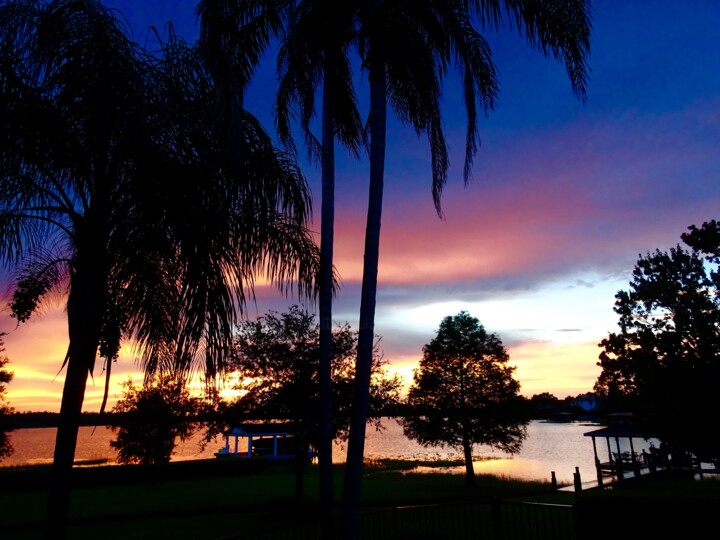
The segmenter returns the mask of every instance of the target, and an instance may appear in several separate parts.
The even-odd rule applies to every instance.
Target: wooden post
[[[629,437],[630,450],[631,454],[631,460],[633,469],[633,473],[635,477],[639,477],[640,475],[640,471],[639,464],[636,459],[633,442],[632,441],[632,437]]]
[[[616,466],[615,468],[617,476],[617,480],[621,482],[624,478],[624,473],[622,461],[622,454],[619,441],[619,437],[616,436],[615,439],[617,451],[617,459],[615,464]]]
[[[614,461],[612,453],[610,441],[610,437],[606,437],[607,450],[608,454],[608,460],[610,463],[614,463]]]
[[[575,466],[575,472],[573,475],[575,492],[579,492],[582,491],[582,485],[581,476],[579,471],[579,467]]]
[[[594,454],[598,487],[603,487],[602,476],[601,463],[598,455],[596,442],[595,437],[592,437],[592,441]]]

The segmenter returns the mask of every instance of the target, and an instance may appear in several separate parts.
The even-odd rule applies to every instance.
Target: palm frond
[[[558,60],[564,61],[573,91],[582,101],[586,101],[586,94],[589,77],[587,61],[590,48],[591,17],[589,0],[503,0],[502,4],[497,0],[463,0],[463,4],[479,17],[481,25],[489,24],[494,28],[506,26],[515,27],[522,33],[530,46]]]
[[[286,32],[282,36],[278,53],[279,86],[275,107],[276,122],[281,139],[288,148],[294,149],[290,121],[298,119],[310,158],[319,160],[321,156],[321,144],[311,130],[311,123],[315,115],[315,94],[321,86],[326,71],[330,71],[331,88],[323,88],[323,91],[332,91],[334,105],[332,112],[336,138],[356,156],[362,143],[362,125],[352,77],[352,69],[348,53],[355,36],[355,15],[353,3],[324,2],[320,0],[300,2],[289,19]]]

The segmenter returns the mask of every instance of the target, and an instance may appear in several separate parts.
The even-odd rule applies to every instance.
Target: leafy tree
[[[599,344],[603,349],[599,357],[602,370],[595,385],[596,393],[607,398],[609,407],[633,411],[638,423],[648,434],[661,438],[678,456],[688,451],[703,460],[720,463],[720,432],[707,427],[720,423],[720,404],[716,398],[720,382],[720,308],[718,264],[720,260],[720,225],[713,219],[699,228],[692,226],[681,237],[685,247],[680,244],[666,252],[657,250],[639,258],[633,271],[629,289],[616,294],[615,311],[619,316],[619,332],[612,333]]]
[[[562,406],[562,401],[551,393],[547,392],[533,395],[528,401],[533,413],[534,418],[545,418],[557,414],[560,410]]]
[[[512,454],[518,452],[526,435],[525,427],[526,421],[524,399],[519,395],[520,385],[513,377],[514,367],[506,365],[510,358],[499,337],[493,333],[489,334],[480,321],[462,310],[458,315],[445,317],[441,323],[435,338],[423,348],[423,355],[407,397],[409,412],[401,421],[405,435],[425,445],[440,445],[463,449],[466,469],[466,484],[472,488],[475,484],[472,451],[474,444],[488,445]]]
[[[253,321],[241,321],[235,340],[235,349],[228,365],[244,381],[240,387],[243,394],[239,399],[247,415],[272,419],[293,418],[309,427],[310,443],[315,444],[318,434],[318,424],[320,408],[318,367],[320,354],[319,347],[320,326],[315,317],[304,308],[294,305],[285,313],[270,312]],[[352,392],[348,390],[354,383],[353,373],[358,333],[346,324],[335,327],[333,334],[334,349],[333,362],[334,416],[335,420],[333,438],[347,439]],[[388,363],[383,359],[376,342],[373,367],[371,419],[378,420],[385,409],[397,401],[401,380],[396,376],[388,376],[385,367]]]
[[[320,436],[321,405],[319,364],[320,360],[320,326],[313,315],[299,306],[291,306],[287,313],[270,312],[254,321],[244,321],[239,326],[230,365],[244,383],[239,387],[243,394],[229,411],[234,417],[228,420],[235,423],[239,417],[289,420],[295,427],[298,459],[298,495],[302,494],[302,465],[309,446],[315,447]],[[358,334],[347,325],[337,326],[333,333],[333,352],[332,365],[334,420],[333,438],[347,438],[354,381],[354,362]],[[397,376],[389,377],[385,370],[385,363],[376,346],[373,364],[373,380],[371,386],[371,417],[379,428],[379,420],[385,408],[397,402],[401,381]]]
[[[534,405],[540,407],[555,406],[560,403],[560,399],[553,394],[549,392],[543,392],[539,394],[535,394],[528,400]]]
[[[172,35],[157,51],[146,51],[130,40],[115,12],[95,0],[0,0],[0,122],[0,259],[18,273],[10,311],[21,323],[29,319],[45,296],[52,291],[66,292],[69,344],[64,363],[66,373],[54,459],[54,477],[48,507],[48,535],[63,537],[68,504],[68,488],[86,383],[98,356],[104,357],[107,375],[123,340],[133,340],[148,372],[204,370],[210,380],[219,372],[255,277],[263,274],[283,290],[296,284],[301,293],[312,291],[317,273],[317,249],[304,225],[310,214],[310,198],[304,178],[291,158],[277,150],[254,116],[237,109],[230,131],[216,122],[219,108],[215,82],[194,48]]]
[[[10,415],[14,412],[13,408],[8,405],[5,397],[6,391],[6,385],[12,381],[13,373],[5,369],[10,360],[5,356],[0,356],[0,460],[11,455],[14,450],[10,442],[7,434],[11,430],[10,419]],[[4,352],[4,343],[0,335],[0,354]]]
[[[191,396],[183,380],[166,377],[161,377],[145,383],[142,387],[135,386],[131,378],[123,383],[123,396],[117,403],[113,409],[116,424],[112,426],[113,432],[117,433],[117,437],[110,442],[110,446],[118,451],[118,463],[129,464],[155,465],[169,462],[174,451],[177,439],[184,441],[191,437],[196,430],[196,426],[193,422],[200,410],[201,402],[199,398]]]

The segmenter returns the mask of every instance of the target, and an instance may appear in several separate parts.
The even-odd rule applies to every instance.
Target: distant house
[[[599,406],[599,401],[596,395],[589,393],[577,397],[573,400],[572,405],[581,409],[586,412],[592,412],[596,410]]]

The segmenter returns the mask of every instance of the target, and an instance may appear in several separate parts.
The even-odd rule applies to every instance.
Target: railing
[[[359,539],[364,540],[383,540],[401,536],[407,538],[416,535],[429,539],[456,540],[576,540],[574,508],[570,505],[544,504],[493,500],[489,501],[437,505],[398,507],[364,513],[360,517]],[[253,533],[232,537],[238,540],[315,540],[320,538],[319,528],[315,523],[306,525]]]

